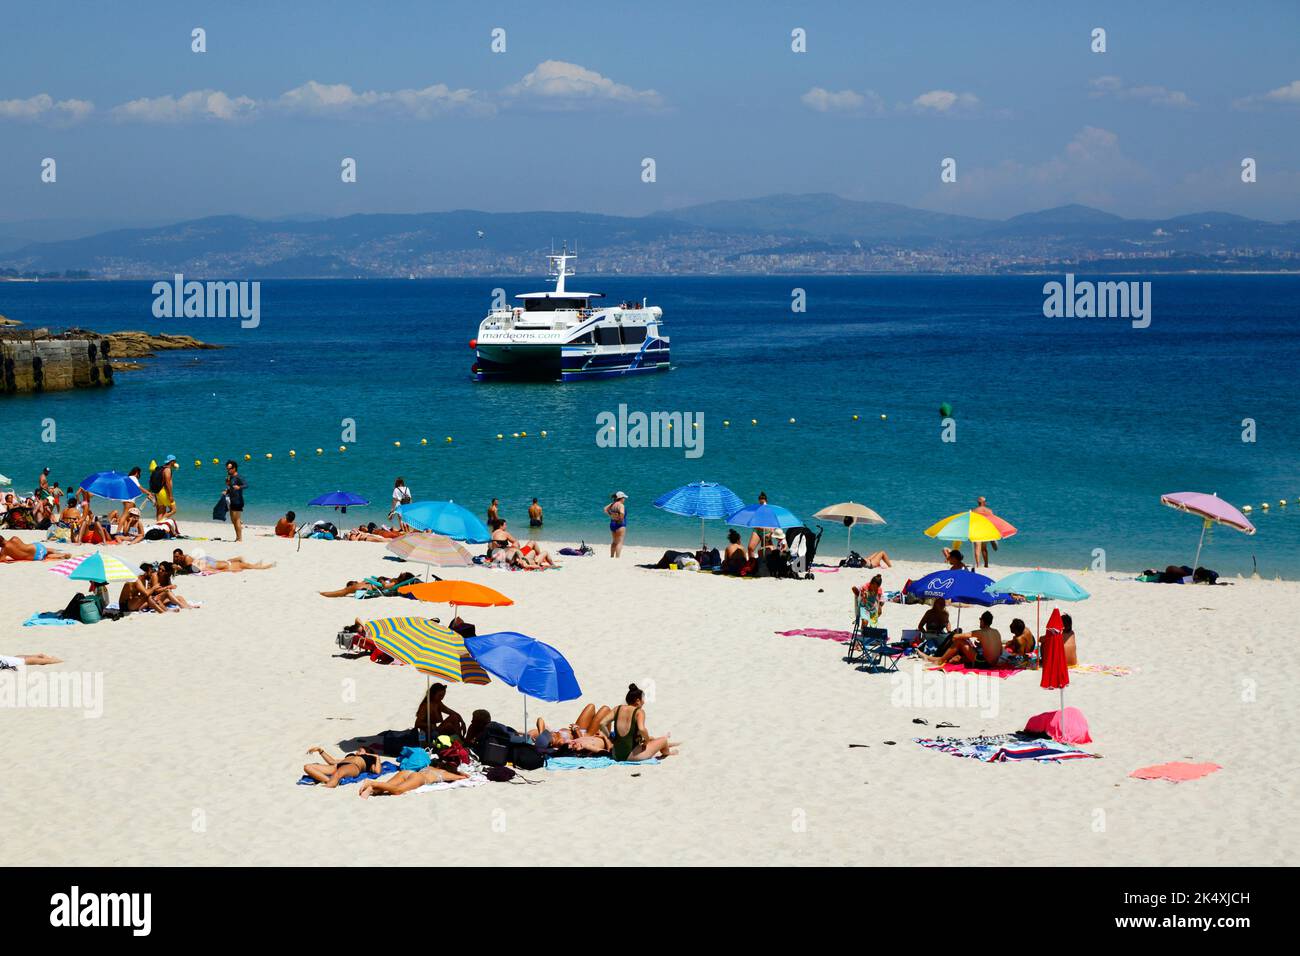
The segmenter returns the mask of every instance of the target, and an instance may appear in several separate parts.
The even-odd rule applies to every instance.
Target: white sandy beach
[[[443,575],[485,582],[516,599],[513,607],[465,611],[481,632],[516,629],[555,645],[570,659],[585,692],[581,703],[529,703],[529,715],[571,721],[583,702],[619,704],[630,680],[647,689],[648,727],[686,742],[679,755],[657,766],[527,774],[535,782],[360,800],[355,785],[332,790],[296,785],[308,747],[410,726],[426,682],[414,669],[341,658],[333,635],[354,617],[449,616],[447,608],[398,599],[325,599],[316,591],[403,567],[384,559],[384,544],[281,540],[252,527],[241,545],[216,540],[180,542],[188,550],[279,562],[272,570],[179,579],[180,592],[203,608],[89,626],[21,627],[31,612],[61,609],[79,585],[32,563],[0,565],[0,654],[50,653],[66,662],[26,674],[102,673],[103,714],[89,719],[75,709],[15,708],[2,712],[6,769],[0,779],[7,820],[0,856],[3,865],[441,864],[881,864],[1270,865],[1298,863],[1297,771],[1286,741],[1299,713],[1300,660],[1283,650],[1300,583],[1246,580],[1215,588],[1139,584],[1121,574],[1068,572],[1094,595],[1073,607],[1081,661],[1134,667],[1129,677],[1073,671],[1066,702],[1087,714],[1099,760],[988,764],[923,749],[911,738],[934,734],[912,718],[958,723],[957,736],[1012,731],[1058,702],[1032,671],[1006,678],[954,675],[939,683],[915,661],[904,662],[900,679],[847,666],[840,643],[773,632],[802,627],[849,629],[852,586],[871,576],[860,569],[818,574],[815,581],[740,580],[696,573],[643,570],[662,550],[630,547],[617,562],[600,553],[540,574],[458,568]],[[450,687],[447,703],[466,716],[478,706],[517,726],[523,717],[520,694],[497,681],[487,687]],[[1181,784],[1129,778],[1135,768],[1177,760],[1220,763],[1222,771]],[[982,684],[996,692],[961,691],[974,706],[930,706],[913,691]],[[107,549],[131,564],[170,556],[172,541]],[[880,622],[894,635],[920,618],[920,607],[888,605]],[[901,563],[884,575],[887,590],[933,567]],[[1034,621],[1033,606],[994,609],[1002,633],[1014,615]],[[186,522],[188,534],[230,537],[230,526]],[[689,547],[694,527],[684,520],[681,543]]]

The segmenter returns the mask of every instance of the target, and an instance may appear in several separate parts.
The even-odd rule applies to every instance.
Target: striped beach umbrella
[[[463,638],[454,631],[426,619],[411,617],[399,617],[371,621],[364,624],[365,633],[376,646],[390,656],[414,667],[426,675],[450,682],[484,685],[490,682],[488,674],[467,652]]]
[[[429,532],[412,532],[390,541],[386,547],[388,551],[407,561],[425,565],[427,571],[430,566],[468,566],[472,564],[472,556],[463,546],[447,537]]]
[[[90,554],[69,558],[57,563],[49,569],[53,573],[59,574],[73,580],[80,580],[105,583],[134,580],[139,574],[116,558],[101,551],[96,551]]]
[[[926,536],[958,541],[983,542],[1001,540],[1017,533],[1017,529],[996,515],[967,510],[950,516],[941,520],[925,530]]]

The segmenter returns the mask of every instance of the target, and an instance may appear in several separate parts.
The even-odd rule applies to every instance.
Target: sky
[[[418,2],[140,2],[5,4],[0,35],[0,224],[46,221],[104,226],[149,225],[223,213],[270,218],[473,208],[490,211],[575,210],[634,216],[722,199],[815,191],[993,218],[1075,202],[1141,218],[1217,209],[1272,220],[1300,219],[1300,4],[1283,0],[1250,3],[927,3],[560,0],[549,4]],[[956,159],[957,182],[939,180],[943,159]],[[1256,160],[1257,182],[1241,182],[1241,161]],[[343,158],[356,160],[356,183],[340,179]],[[56,182],[40,181],[45,158],[56,160]],[[1105,29],[1106,52],[1092,51],[1094,28]],[[795,29],[806,31],[806,53],[791,50]],[[206,52],[193,52],[193,29],[206,32]],[[654,159],[655,182],[642,181],[645,158]],[[492,50],[494,29],[504,30],[505,52]]]

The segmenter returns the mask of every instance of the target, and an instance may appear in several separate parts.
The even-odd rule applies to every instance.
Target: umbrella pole
[[[705,519],[701,516],[701,549],[702,551],[706,549],[705,531]]]
[[[426,746],[431,746],[432,742],[431,725],[432,714],[429,704],[429,696],[431,688],[431,677],[426,673],[426,698],[425,702],[426,716]]]
[[[1201,533],[1197,548],[1193,566],[1193,574],[1199,563],[1199,558],[1203,545],[1205,534],[1210,524],[1209,519],[1204,519]]]
[[[851,543],[853,524],[849,524],[847,528],[847,548],[850,555],[852,554],[852,550]]]

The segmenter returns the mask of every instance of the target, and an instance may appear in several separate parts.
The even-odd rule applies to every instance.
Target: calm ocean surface
[[[1300,440],[1295,381],[1300,365],[1300,276],[1155,277],[1151,328],[1136,331],[1124,320],[1044,319],[1042,278],[818,277],[796,278],[606,278],[579,274],[577,284],[618,299],[644,296],[664,308],[675,366],[670,373],[629,379],[567,384],[475,384],[469,380],[472,339],[496,285],[513,294],[547,287],[537,279],[263,282],[261,327],[244,331],[235,320],[153,319],[150,282],[0,283],[0,313],[28,324],[188,333],[228,349],[160,355],[140,371],[119,373],[113,389],[0,399],[0,471],[28,492],[45,464],[64,488],[92,472],[177,455],[181,517],[208,518],[223,482],[211,458],[244,457],[249,518],[269,520],[326,491],[342,488],[367,495],[376,505],[350,511],[348,518],[382,520],[395,476],[402,474],[419,498],[453,498],[481,514],[494,495],[518,535],[533,495],[546,507],[546,538],[608,543],[602,507],[615,489],[629,493],[629,544],[693,545],[699,523],[660,513],[649,502],[661,492],[698,478],[725,482],[749,502],[760,491],[803,516],[843,499],[865,502],[887,517],[888,526],[855,529],[854,548],[920,558],[939,553],[921,529],[983,496],[1021,531],[994,559],[1082,568],[1101,547],[1112,570],[1191,562],[1199,529],[1197,519],[1159,506],[1160,493],[1187,490],[1214,492],[1240,506],[1253,503],[1257,536],[1216,527],[1201,562],[1226,574],[1250,573],[1254,556],[1263,575],[1300,576]],[[597,448],[595,416],[622,403],[632,410],[702,412],[703,457],[688,460],[681,449]],[[939,405],[953,405],[957,441],[942,442]],[[822,548],[842,554],[845,530],[828,524]],[[343,418],[356,419],[356,438],[339,454]],[[807,313],[791,313],[791,288],[807,290]],[[56,419],[57,442],[41,442],[44,418]],[[1256,421],[1257,441],[1241,441],[1245,418]],[[710,542],[722,541],[722,525],[713,521]]]

